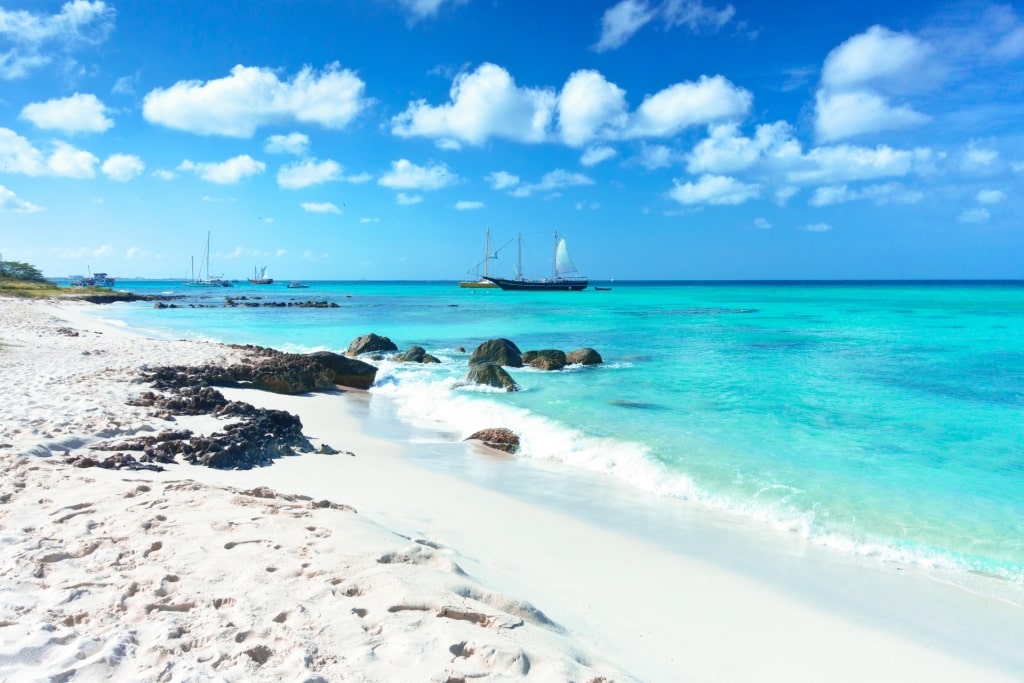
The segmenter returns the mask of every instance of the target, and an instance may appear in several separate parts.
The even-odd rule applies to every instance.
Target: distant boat
[[[188,279],[184,282],[188,286],[211,287],[229,287],[233,286],[231,282],[219,276],[210,276],[209,270],[210,233],[209,230],[202,264],[197,278],[194,268],[194,256],[191,262],[190,274]]]
[[[569,255],[565,239],[559,238],[557,232],[554,236],[555,242],[552,275],[551,279],[528,279],[523,277],[522,270],[522,241],[520,233],[516,275],[514,279],[487,277],[485,278],[494,283],[504,290],[517,291],[580,291],[586,289],[589,283],[588,278],[576,274],[577,270]]]
[[[69,286],[76,287],[113,287],[115,284],[115,279],[110,277],[104,272],[91,273],[91,268],[89,277],[79,275],[71,276]]]
[[[490,252],[490,228],[488,227],[486,232],[485,249],[485,258],[482,264],[478,264],[471,272],[475,274],[478,272],[480,265],[483,265],[484,271],[483,275],[476,280],[470,281],[459,281],[459,288],[496,288],[499,286],[488,279],[488,261],[495,257]]]
[[[248,283],[262,285],[273,284],[274,280],[266,276],[266,273],[268,266],[265,265],[257,271],[257,267],[254,267],[254,277],[248,279]]]
[[[595,286],[594,289],[597,291],[611,291],[612,288],[610,286],[608,287]]]
[[[297,280],[292,280],[287,286],[287,288],[309,288],[309,284],[304,284]]]

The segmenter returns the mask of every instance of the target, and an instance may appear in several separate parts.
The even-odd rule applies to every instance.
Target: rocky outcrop
[[[308,356],[329,369],[334,373],[332,384],[362,389],[369,389],[375,378],[377,370],[374,366],[356,359],[325,351],[308,354]]]
[[[417,345],[413,345],[406,351],[396,356],[396,360],[403,362],[429,363],[440,363],[440,360],[425,351],[423,347]]]
[[[520,444],[520,440],[517,434],[511,430],[506,428],[490,428],[478,431],[463,440],[475,440],[483,442],[484,445],[502,451],[513,454],[519,450]]]
[[[482,362],[478,363],[470,363],[468,370],[463,382],[467,384],[476,384],[490,386],[508,391],[517,391],[520,387],[501,366],[492,362]]]
[[[562,369],[567,363],[567,356],[563,351],[555,349],[527,351],[522,354],[522,362],[532,367],[548,371]]]
[[[374,333],[369,333],[353,340],[348,347],[346,354],[349,356],[356,356],[367,353],[398,351],[398,347],[387,337],[380,336]]]
[[[566,355],[566,361],[570,364],[595,365],[603,363],[601,355],[595,350],[591,348],[585,347],[571,352]]]
[[[502,338],[496,338],[484,342],[475,349],[469,360],[469,364],[489,362],[508,367],[522,367],[523,363],[520,350],[512,341]]]

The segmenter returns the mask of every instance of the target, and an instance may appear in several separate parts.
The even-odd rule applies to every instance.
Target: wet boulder
[[[567,356],[563,351],[555,349],[547,349],[543,350],[527,351],[522,354],[522,362],[532,367],[547,371],[558,370],[562,369],[567,363]]]
[[[398,351],[398,347],[388,337],[380,336],[374,333],[369,333],[353,340],[348,347],[346,354],[349,356],[356,356],[367,353]]]
[[[511,430],[506,428],[488,428],[476,432],[465,439],[466,441],[473,440],[479,441],[491,448],[513,454],[519,450],[520,444],[519,436]]]
[[[468,370],[463,382],[467,384],[476,384],[495,387],[509,391],[515,391],[519,389],[518,385],[504,369],[496,363],[490,362],[483,362],[479,363],[470,363]]]
[[[508,367],[522,367],[523,363],[520,350],[512,341],[502,338],[496,338],[484,342],[475,349],[469,360],[469,364],[489,362]]]
[[[566,357],[567,364],[597,365],[604,362],[601,356],[595,349],[585,347],[571,352]]]
[[[406,351],[396,356],[396,360],[403,362],[430,363],[440,363],[439,359],[427,353],[423,347],[417,345],[413,345]]]
[[[321,351],[308,354],[308,356],[332,372],[333,376],[332,380],[333,384],[360,389],[368,389],[373,384],[377,370],[375,366],[357,359],[351,358],[327,351]]]

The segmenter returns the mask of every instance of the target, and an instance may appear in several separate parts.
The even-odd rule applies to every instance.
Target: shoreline
[[[836,553],[797,542],[781,543],[749,525],[722,519],[716,522],[678,502],[642,500],[606,477],[572,474],[572,478],[602,492],[614,518],[618,510],[636,518],[619,529],[571,515],[572,499],[543,502],[513,495],[517,488],[544,483],[543,473],[527,472],[514,461],[480,456],[476,482],[422,465],[431,452],[467,453],[468,445],[401,444],[371,435],[366,428],[368,399],[356,394],[291,397],[243,389],[222,391],[226,397],[299,414],[308,436],[357,455],[304,455],[282,459],[266,469],[224,472],[179,464],[166,473],[112,472],[111,478],[154,480],[188,477],[209,485],[240,489],[266,485],[282,493],[302,493],[353,507],[374,524],[429,543],[423,546],[457,565],[489,591],[521,597],[566,629],[557,645],[570,662],[578,651],[598,652],[610,662],[605,671],[625,670],[640,680],[673,680],[687,675],[702,680],[855,680],[886,678],[948,680],[1012,680],[1024,674],[1024,656],[1015,650],[1024,639],[1024,610],[932,581],[922,573],[841,560]],[[122,339],[141,339],[72,307],[25,303],[36,313],[56,314],[75,327]],[[222,357],[228,352],[221,345],[147,340],[153,354]],[[660,545],[634,532],[652,516],[665,529],[676,529],[679,537]],[[44,389],[25,382],[8,388],[13,396]],[[142,390],[144,384],[111,389],[107,398]],[[72,394],[88,389],[81,380],[60,389]],[[490,487],[480,483],[522,476],[524,480]],[[144,421],[121,402],[125,422]],[[103,373],[103,359],[79,354],[83,358]],[[537,661],[555,661],[558,657],[529,641],[547,654]],[[611,673],[614,680],[631,680],[620,673]],[[25,413],[25,424],[38,417]]]

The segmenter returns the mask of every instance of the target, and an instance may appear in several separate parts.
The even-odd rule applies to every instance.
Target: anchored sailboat
[[[569,255],[565,239],[559,237],[555,231],[555,243],[552,275],[551,279],[528,279],[523,277],[522,268],[522,241],[520,233],[516,275],[514,279],[501,278],[484,276],[503,290],[520,291],[578,291],[586,289],[589,283],[588,277],[578,275],[577,270]]]
[[[249,284],[261,284],[259,285],[273,284],[273,278],[267,277],[266,273],[268,266],[265,265],[258,269],[254,266],[254,276],[248,279]]]
[[[482,263],[477,265],[471,272],[477,275],[480,265],[483,265],[483,274],[478,280],[472,281],[459,281],[459,288],[496,288],[499,286],[488,279],[488,261],[496,257],[490,253],[490,228],[488,227],[486,232],[485,249],[485,258]]]
[[[209,269],[210,233],[209,230],[203,260],[200,266],[198,277],[196,277],[194,266],[194,256],[191,263],[190,275],[185,284],[189,286],[216,287],[232,287],[231,282],[219,276],[210,276]]]

